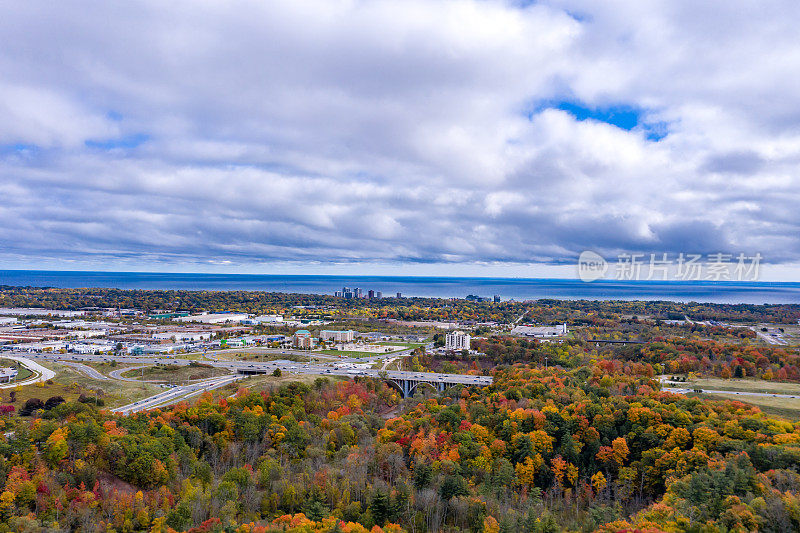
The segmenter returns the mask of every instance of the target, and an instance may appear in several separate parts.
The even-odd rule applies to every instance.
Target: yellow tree
[[[601,492],[605,487],[607,483],[606,479],[602,472],[599,471],[591,477],[591,481],[592,485],[597,493]]]
[[[622,437],[618,437],[612,441],[613,458],[618,466],[622,466],[627,458],[629,454],[629,449],[626,440]]]
[[[543,459],[539,454],[536,454],[532,457],[527,457],[523,463],[517,463],[515,470],[518,481],[522,484],[533,486],[536,473],[543,463]]]

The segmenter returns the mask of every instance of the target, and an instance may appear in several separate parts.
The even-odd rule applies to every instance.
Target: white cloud
[[[624,1],[551,0],[520,8],[506,2],[468,0],[254,1],[103,4],[26,2],[7,7],[1,20],[0,83],[0,219],[0,247],[18,262],[94,257],[108,265],[151,260],[188,263],[312,261],[458,262],[480,264],[569,261],[582,250],[676,251],[687,245],[762,253],[769,261],[800,261],[799,216],[800,114],[800,51],[794,26],[800,7],[790,0],[755,9],[746,1],[707,6],[692,2],[647,3]],[[564,100],[590,107],[628,106],[649,123],[666,122],[670,134],[657,142],[648,139],[644,125],[628,130],[540,105]]]

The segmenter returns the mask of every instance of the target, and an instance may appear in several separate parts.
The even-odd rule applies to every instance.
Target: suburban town
[[[689,439],[709,438],[707,451],[718,454],[735,439],[753,458],[752,468],[769,468],[773,460],[759,455],[766,445],[773,455],[800,453],[800,379],[800,306],[606,301],[500,301],[493,297],[437,298],[346,296],[347,290],[321,295],[258,292],[126,291],[103,289],[0,288],[0,418],[9,445],[21,446],[29,424],[64,422],[66,428],[85,418],[102,420],[105,435],[144,421],[205,411],[199,427],[225,411],[220,427],[236,442],[246,420],[259,420],[252,438],[266,439],[276,455],[295,462],[292,484],[313,498],[320,486],[300,474],[322,452],[345,480],[347,458],[366,445],[368,463],[377,467],[391,449],[400,472],[436,472],[439,511],[452,507],[457,525],[471,511],[455,508],[461,496],[438,491],[468,493],[468,467],[490,487],[499,467],[538,496],[525,504],[538,515],[501,516],[495,495],[481,505],[481,527],[545,517],[546,531],[557,531],[554,520],[576,498],[600,510],[617,500],[631,514],[661,493],[658,484],[673,473],[641,443],[645,438],[679,456],[699,453]],[[443,514],[427,516],[425,507],[383,512],[379,502],[384,475],[379,470],[358,482],[369,495],[340,520],[392,531],[393,523],[419,519],[434,531],[448,523]],[[277,502],[249,512],[277,528],[283,527],[278,511],[310,521],[334,510],[319,498],[315,504]],[[642,418],[623,433],[602,424],[606,416],[655,416],[668,421],[671,408],[684,412],[702,407],[708,411],[694,422],[651,423]],[[167,470],[156,479],[131,467],[96,465],[118,480],[152,490],[172,484]],[[596,412],[591,426],[570,414],[582,397],[609,404],[606,413]],[[150,508],[155,517],[176,531],[193,523],[192,517]],[[457,406],[499,401],[506,406],[497,420]],[[335,432],[363,425],[360,445],[339,443]],[[432,438],[412,428],[426,420],[437,428]],[[746,427],[770,427],[770,437],[754,437]],[[571,496],[582,475],[591,491]],[[647,476],[646,489],[629,480],[633,472]],[[453,439],[473,434],[473,451]],[[311,401],[288,417],[285,405]],[[70,429],[65,441],[77,446],[78,429]],[[575,437],[556,429],[570,419]],[[290,486],[259,489],[255,480],[251,490],[284,492]],[[553,502],[546,505],[540,486],[548,486]],[[597,461],[612,461],[614,468],[595,470]],[[51,450],[56,429],[40,445]],[[573,523],[596,523],[587,514]],[[171,461],[158,451],[156,465]],[[76,509],[73,520],[93,511]],[[128,462],[141,453],[128,448]],[[113,493],[98,487],[106,500]],[[421,499],[425,488],[411,491]],[[60,451],[58,462],[70,460]]]

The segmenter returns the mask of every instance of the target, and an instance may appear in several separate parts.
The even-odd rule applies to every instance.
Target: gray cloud
[[[788,0],[757,11],[737,0],[711,8],[687,1],[656,7],[626,0],[607,6],[580,0],[551,0],[523,8],[505,2],[416,0],[258,2],[244,1],[196,4],[186,2],[109,4],[24,2],[7,7],[0,22],[0,198],[0,260],[28,263],[86,260],[118,268],[135,263],[363,262],[566,263],[585,248],[607,252],[756,251],[775,262],[799,262],[800,118],[800,51],[794,26],[800,7]],[[649,123],[664,123],[670,135],[655,143],[641,126],[627,131],[594,119],[580,121],[558,108],[524,114],[531,102],[579,101],[589,109],[623,105],[642,110]]]
[[[715,154],[708,158],[704,167],[709,172],[744,174],[754,174],[761,170],[765,164],[764,159],[757,153],[750,151],[742,151],[719,154]]]

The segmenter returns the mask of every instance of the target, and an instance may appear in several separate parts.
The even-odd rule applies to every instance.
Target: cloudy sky
[[[799,1],[724,1],[558,0],[535,2],[452,0],[356,0],[84,2],[2,1],[0,71],[0,268],[268,272],[559,275],[587,248],[611,257],[621,252],[760,252],[786,279],[800,279],[800,78]]]

